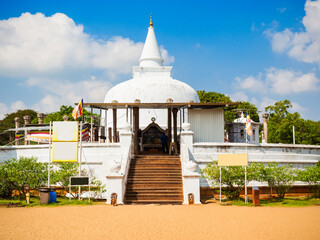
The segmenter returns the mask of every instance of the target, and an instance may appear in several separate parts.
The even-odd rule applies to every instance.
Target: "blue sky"
[[[172,73],[173,77],[189,84],[196,90],[215,91],[230,95],[234,100],[243,100],[252,102],[261,110],[279,100],[289,99],[294,105],[293,111],[299,111],[303,117],[314,120],[320,120],[320,32],[320,1],[161,1],[30,1],[0,0],[0,80],[2,89],[0,99],[0,117],[19,108],[32,108],[42,112],[56,111],[61,104],[69,105],[79,101],[82,96],[85,102],[102,102],[108,89],[120,82],[130,79],[132,66],[137,65],[146,36],[150,13],[152,13],[157,40],[162,49],[162,54],[167,65],[173,65]]]

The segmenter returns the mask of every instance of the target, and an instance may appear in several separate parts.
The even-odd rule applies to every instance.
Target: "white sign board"
[[[70,122],[64,121],[59,122],[53,122],[52,147],[52,162],[78,162],[78,132],[79,131],[78,122],[68,121]]]

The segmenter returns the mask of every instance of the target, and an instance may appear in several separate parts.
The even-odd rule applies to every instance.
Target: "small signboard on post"
[[[69,201],[71,201],[71,187],[74,186],[79,186],[79,196],[81,192],[80,190],[80,186],[88,186],[89,188],[89,203],[90,201],[90,189],[91,183],[90,185],[90,180],[89,176],[71,176],[69,179]]]
[[[248,164],[248,154],[219,154],[218,157],[218,166],[247,166]]]
[[[221,202],[221,188],[222,182],[221,167],[230,166],[244,166],[245,168],[245,203],[247,203],[247,184],[246,186],[247,178],[247,172],[248,158],[248,154],[246,153],[242,154],[219,154],[218,157],[218,165],[220,168],[220,204]]]

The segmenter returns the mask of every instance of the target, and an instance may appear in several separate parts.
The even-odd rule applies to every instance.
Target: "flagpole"
[[[48,189],[50,186],[50,177],[51,161],[51,133],[52,125],[52,121],[50,121],[49,136],[49,156],[48,171]]]
[[[247,168],[245,165],[245,204],[249,203],[247,201]],[[246,130],[245,128],[246,132],[246,147],[247,157],[248,155],[247,145],[248,143],[247,129],[248,119],[248,115],[246,118]]]
[[[81,175],[81,170],[82,154],[82,121],[80,121],[80,150],[79,165],[79,178]],[[80,184],[79,186],[79,189],[78,200],[80,200],[81,188]]]

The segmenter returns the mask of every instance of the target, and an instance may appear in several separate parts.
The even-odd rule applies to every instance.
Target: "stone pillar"
[[[168,119],[167,121],[168,125],[167,132],[168,130],[167,136],[168,134],[168,144],[170,144],[172,140],[172,112],[171,108],[168,108]]]
[[[173,108],[172,110],[173,116],[173,125],[174,139],[174,143],[177,143],[177,114],[178,110],[177,108]]]
[[[31,117],[28,115],[27,115],[23,117],[24,121],[24,125],[26,126],[26,125],[30,124],[31,120]]]
[[[31,121],[31,117],[28,115],[26,115],[23,117],[24,121],[24,126],[28,125],[28,123],[29,125]],[[25,140],[24,143],[24,145],[28,145],[29,143],[29,141]],[[26,131],[25,129],[25,137],[24,135],[25,139],[28,133],[27,129]]]
[[[108,142],[111,143],[112,141],[112,130],[110,126],[108,129]]]
[[[115,107],[113,110],[113,142],[117,142],[117,110]]]
[[[20,127],[20,118],[18,117],[16,117],[14,118],[15,126],[16,129]],[[15,145],[19,145],[19,139],[15,139]],[[16,133],[17,135],[17,130]]]
[[[193,153],[193,139],[194,133],[189,129],[191,128],[190,123],[183,123],[182,128],[183,126],[183,131],[181,132],[181,136],[180,138],[181,144],[185,144],[188,148],[190,151],[190,153]]]
[[[262,115],[264,127],[264,131],[263,129],[264,133],[264,137],[265,143],[268,143],[268,120],[269,114],[267,113],[266,113],[262,114]]]
[[[133,122],[134,130],[133,128],[134,136],[134,140],[133,138],[134,144],[134,153],[136,156],[139,152],[139,141],[138,143],[139,139],[138,135],[139,127],[139,109],[138,107],[134,107],[133,110]]]
[[[105,143],[106,138],[105,135],[105,128],[106,127],[102,126],[100,128],[100,141],[101,143]]]
[[[37,114],[38,120],[38,124],[43,124],[43,119],[44,121],[45,114],[41,113],[39,113]]]
[[[63,115],[63,119],[64,121],[68,121],[68,116],[67,115]]]

